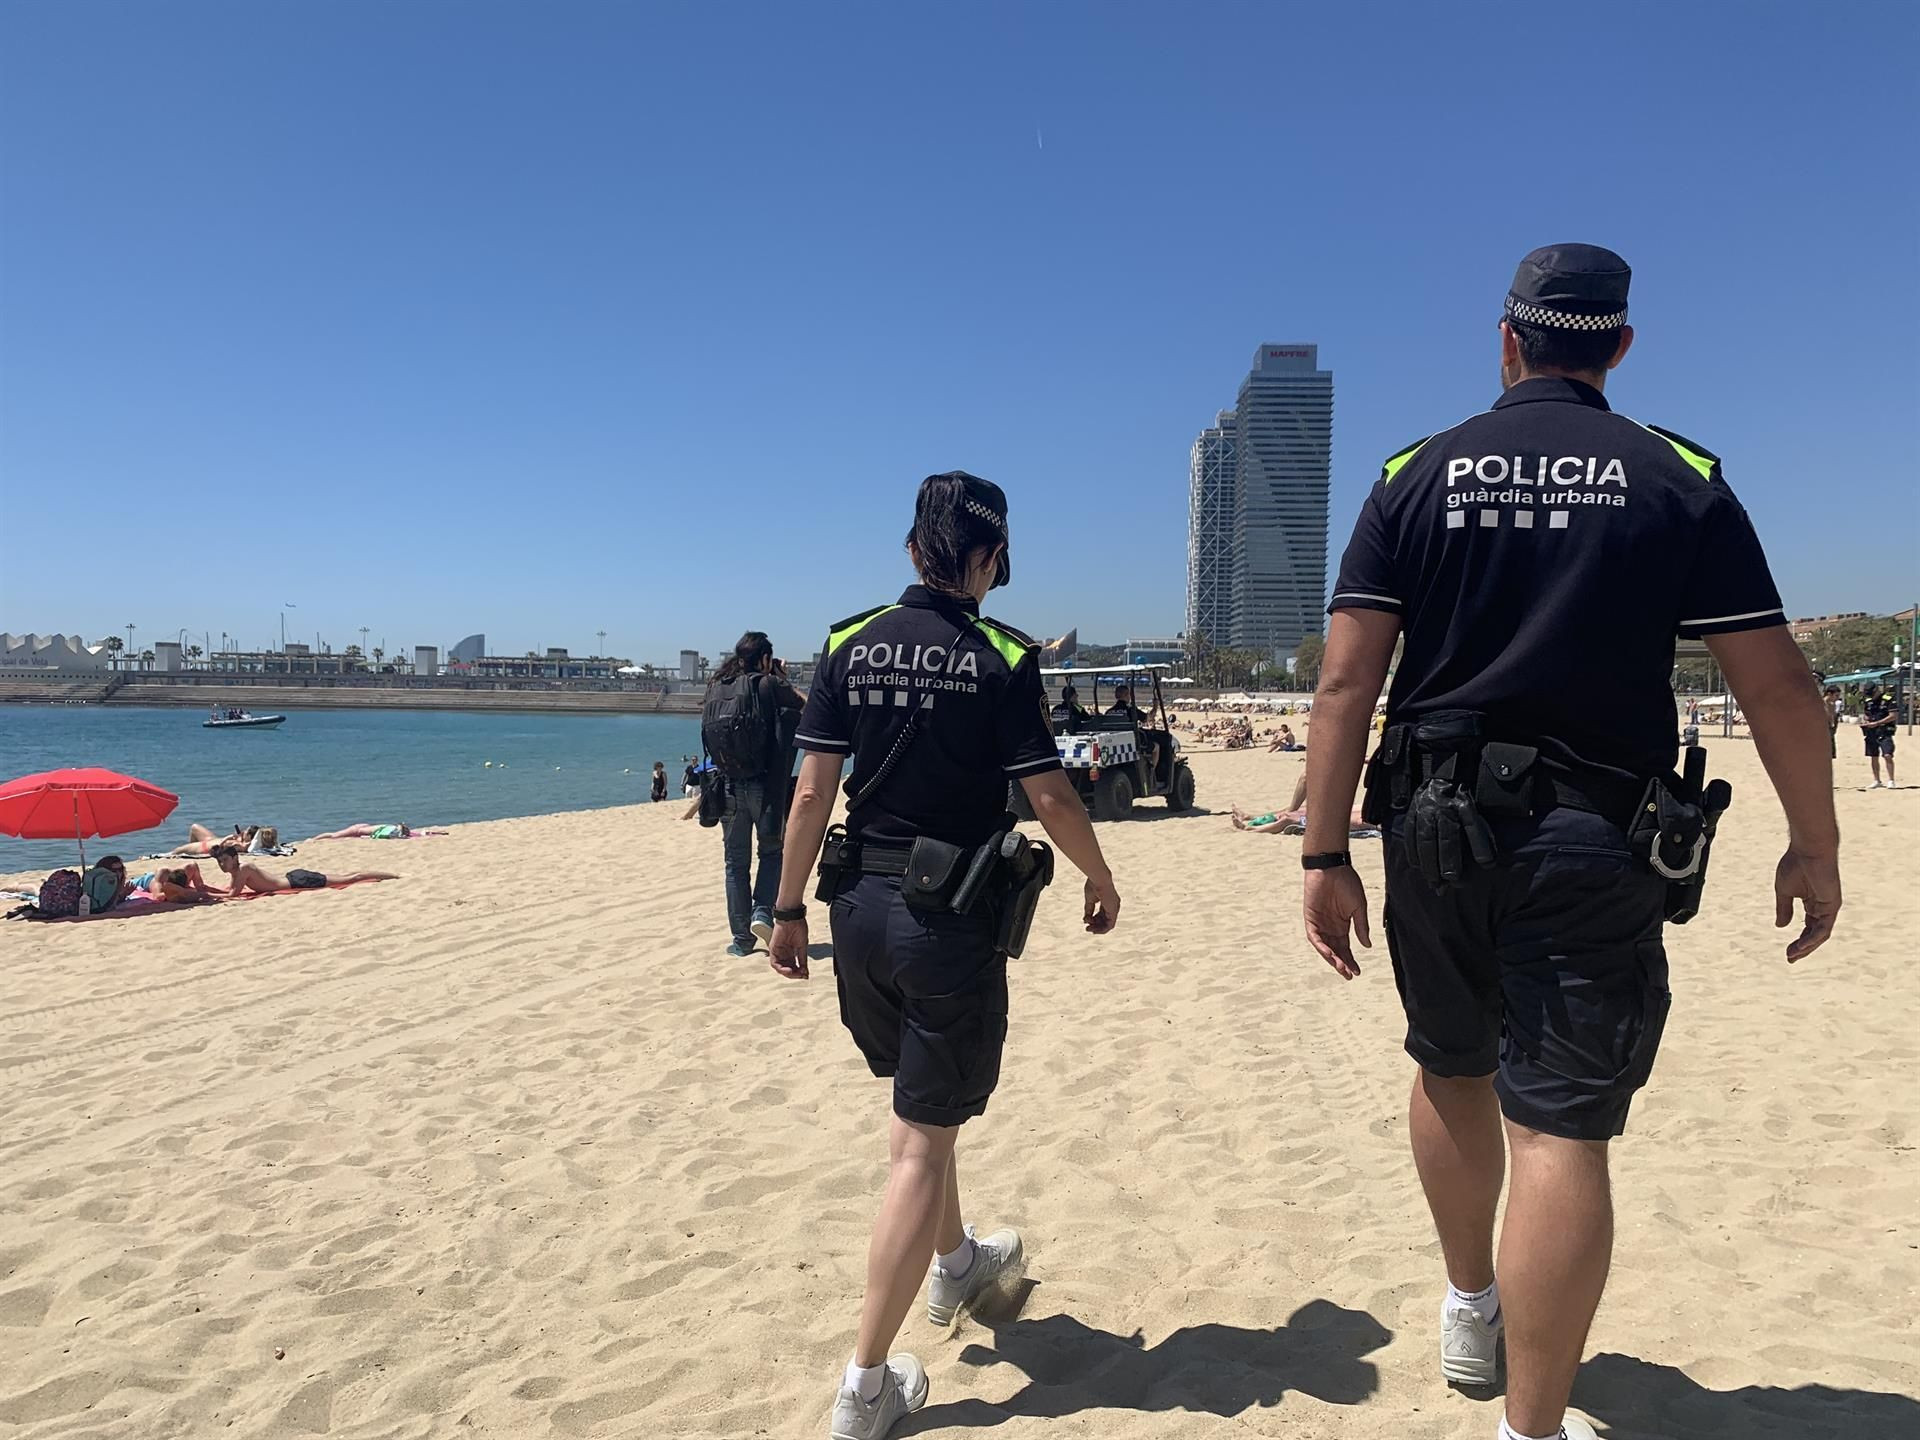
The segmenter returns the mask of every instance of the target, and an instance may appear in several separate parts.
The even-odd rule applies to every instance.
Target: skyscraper
[[[1221,411],[1212,426],[1202,431],[1192,446],[1190,461],[1190,496],[1186,631],[1189,640],[1203,636],[1215,646],[1231,644],[1232,537],[1237,487],[1237,456],[1236,418],[1233,411]]]
[[[1304,636],[1322,633],[1325,595],[1333,385],[1331,373],[1317,368],[1317,344],[1262,344],[1241,387],[1234,415],[1236,478],[1230,548],[1229,643],[1281,657],[1290,654]]]

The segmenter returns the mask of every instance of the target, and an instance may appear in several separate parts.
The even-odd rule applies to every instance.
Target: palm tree
[[[125,648],[125,643],[118,635],[109,635],[103,642],[103,648],[109,652],[111,665],[117,668],[119,657]]]
[[[372,650],[372,654],[376,669],[380,666],[385,654],[384,648],[376,647]]]
[[[187,647],[185,654],[190,663],[197,663],[202,657],[204,652],[201,647],[196,645]]]
[[[155,659],[155,652],[149,649],[142,652],[139,658],[143,669],[150,669]]]

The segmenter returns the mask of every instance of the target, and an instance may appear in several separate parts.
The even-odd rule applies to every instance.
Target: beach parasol
[[[72,834],[80,846],[81,869],[85,870],[84,837],[107,837],[150,828],[161,823],[177,807],[179,797],[145,781],[99,767],[51,771],[17,778],[0,785],[0,833],[24,839],[58,839]]]

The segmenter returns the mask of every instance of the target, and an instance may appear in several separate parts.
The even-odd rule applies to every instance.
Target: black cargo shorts
[[[908,907],[895,877],[863,876],[843,884],[830,909],[836,982],[842,1019],[875,1075],[894,1079],[893,1111],[903,1119],[933,1126],[955,1126],[983,1113],[998,1080],[1007,1027],[1008,996],[1005,958],[995,948],[997,922],[992,905],[981,904],[970,915],[928,914]]]
[[[1604,1141],[1622,1133],[1633,1095],[1649,1078],[1671,1003],[1662,938],[1665,882],[1630,854],[1624,832],[1602,816],[1562,807],[1528,819],[1496,822],[1500,853],[1495,866],[1474,870],[1462,885],[1436,892],[1412,865],[1403,838],[1404,816],[1394,816],[1387,829],[1385,927],[1397,986],[1408,1020],[1406,1050],[1426,1071],[1443,1078],[1493,1075],[1503,1112],[1511,1121],[1548,1135]]]

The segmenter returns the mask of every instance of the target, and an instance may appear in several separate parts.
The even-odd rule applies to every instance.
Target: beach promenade
[[[888,1103],[839,1026],[829,964],[803,986],[726,956],[719,834],[677,820],[677,803],[459,826],[447,839],[304,845],[299,865],[399,870],[401,881],[128,919],[0,928],[0,1437],[818,1437],[853,1335],[868,1226],[886,1159],[875,1120]],[[1119,931],[1102,941],[1079,933],[1077,877],[1061,877],[1013,974],[1012,1031],[1003,1086],[969,1134],[967,1185],[982,1222],[1019,1224],[1033,1256],[1022,1313],[942,1339],[916,1313],[903,1339],[927,1361],[934,1393],[912,1435],[1485,1440],[1499,1408],[1443,1389],[1433,1357],[1441,1271],[1405,1141],[1403,1028],[1381,932],[1379,843],[1356,844],[1375,909],[1362,979],[1343,985],[1301,937],[1299,840],[1232,830],[1227,809],[1283,806],[1305,757],[1256,750],[1194,756],[1203,810],[1100,827],[1126,903]],[[1615,1156],[1619,1244],[1574,1403],[1619,1440],[1787,1440],[1920,1434],[1920,1115],[1916,1115],[1920,790],[1862,793],[1858,756],[1839,762],[1847,904],[1834,942],[1796,969],[1783,963],[1770,886],[1785,827],[1748,742],[1708,740],[1715,770],[1735,784],[1702,916],[1668,934],[1676,1002],[1661,1058]]]

